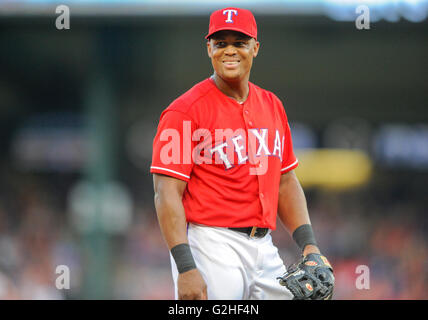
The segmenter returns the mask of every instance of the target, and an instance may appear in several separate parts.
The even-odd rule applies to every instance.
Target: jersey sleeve
[[[283,138],[282,149],[282,153],[283,151],[282,157],[281,174],[286,173],[298,167],[298,160],[294,153],[292,140],[291,131],[285,111],[283,106],[281,102],[281,106],[283,115],[282,120],[283,118],[283,125],[285,129],[284,131],[285,133]]]
[[[157,173],[167,175],[187,182],[190,178],[194,163],[192,157],[192,151],[194,147],[194,143],[192,140],[192,134],[196,127],[196,125],[189,116],[182,112],[173,110],[167,110],[162,113],[159,123],[156,135],[153,142],[153,148],[152,161],[150,171],[152,173]]]

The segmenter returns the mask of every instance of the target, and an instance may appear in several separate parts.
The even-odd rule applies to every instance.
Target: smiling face
[[[232,82],[241,81],[245,79],[248,80],[253,61],[253,59],[257,56],[260,44],[255,39],[237,31],[224,30],[226,31],[220,31],[212,35],[207,43],[208,56],[211,58],[212,64],[216,74],[221,77],[225,81]]]

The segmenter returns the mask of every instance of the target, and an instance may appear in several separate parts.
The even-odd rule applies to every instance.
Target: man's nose
[[[230,44],[229,46],[228,44],[225,50],[225,54],[232,55],[236,53],[236,47],[235,49],[234,45]]]

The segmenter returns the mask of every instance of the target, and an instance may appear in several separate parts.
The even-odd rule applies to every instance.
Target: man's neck
[[[247,98],[249,93],[249,89],[248,78],[242,81],[232,82],[227,82],[225,81],[215,73],[211,77],[214,81],[219,90],[223,92],[226,95],[234,99],[240,103],[244,102]]]

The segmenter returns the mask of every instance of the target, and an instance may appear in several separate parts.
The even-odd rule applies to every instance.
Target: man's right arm
[[[170,250],[181,244],[188,244],[187,231],[187,225],[184,208],[182,202],[182,197],[187,184],[185,181],[164,175],[154,173],[154,191],[155,195],[154,200],[159,223],[161,231],[169,249]],[[207,299],[207,292],[206,285],[198,270],[195,268],[178,274],[177,282],[178,292],[178,298],[181,300]]]

